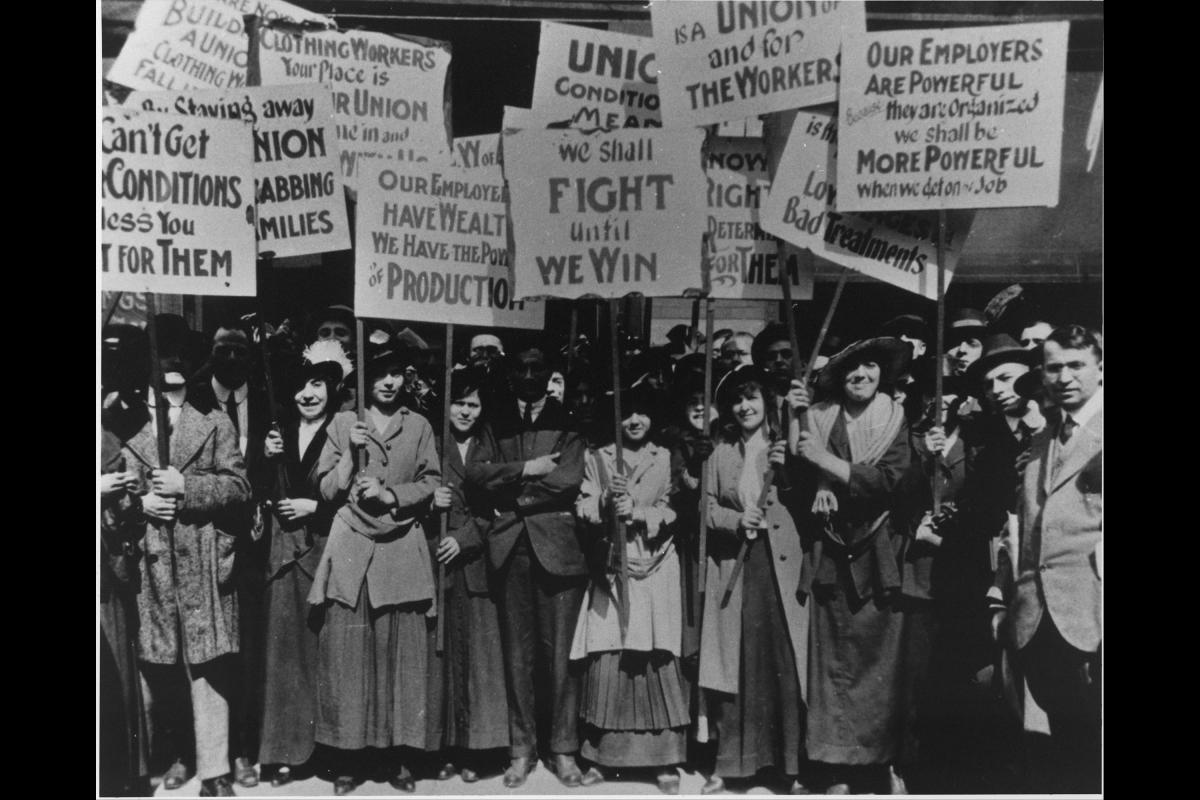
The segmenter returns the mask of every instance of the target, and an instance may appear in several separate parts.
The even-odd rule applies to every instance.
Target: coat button
[[[777,530],[780,528],[780,524],[778,523],[774,523],[772,526],[773,528]]]
[[[787,558],[786,554],[780,554],[779,556],[779,560],[781,561],[785,561],[788,559]]]
[[[1039,567],[1039,571],[1044,572],[1048,570],[1049,566],[1044,564]]]
[[[387,450],[390,451],[391,449],[391,445],[390,443],[385,446],[386,451]]]

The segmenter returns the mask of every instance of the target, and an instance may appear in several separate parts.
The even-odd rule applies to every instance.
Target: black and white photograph
[[[99,479],[96,554],[96,797],[584,796],[735,795],[1101,796],[1106,789],[1103,619],[1104,3],[1082,0],[98,0],[96,359]]]

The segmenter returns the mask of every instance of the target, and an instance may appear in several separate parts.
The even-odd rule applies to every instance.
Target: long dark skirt
[[[100,770],[101,794],[113,795],[126,794],[149,772],[149,750],[148,729],[136,658],[135,614],[128,599],[112,591],[100,602],[99,611],[101,635],[100,676]]]
[[[450,747],[478,750],[509,746],[508,709],[498,608],[491,596],[470,595],[467,591],[465,577],[460,569],[447,573],[444,670],[446,678],[444,686],[445,694],[444,745]]]
[[[317,713],[318,613],[306,600],[313,580],[294,562],[267,583],[265,593],[266,621],[264,659],[265,666],[264,703],[259,756],[262,763],[295,766],[305,763],[312,756]]]
[[[687,686],[680,673],[679,661],[667,652],[622,652],[612,651],[589,656],[581,711],[584,739],[581,745],[581,755],[603,766],[620,767],[667,766],[685,762],[687,754],[687,727],[690,721]]]
[[[824,589],[812,599],[810,638],[810,685],[807,736],[809,758],[821,762],[855,765],[892,763],[902,753],[912,698],[910,653],[905,651],[906,615],[898,601],[879,597],[852,605],[843,585]]]
[[[741,658],[738,695],[710,692],[710,711],[716,723],[718,738],[715,774],[722,777],[751,777],[765,767],[774,767],[788,775],[798,774],[804,749],[804,710],[789,633],[772,566],[768,540],[764,536],[750,547],[742,575],[743,587]]]
[[[430,684],[442,678],[432,675],[430,653],[434,646],[435,618],[425,616],[431,601],[372,609],[362,590],[353,610],[331,600],[324,608],[324,618],[319,627],[316,742],[345,750],[402,746],[423,750],[430,749]]]

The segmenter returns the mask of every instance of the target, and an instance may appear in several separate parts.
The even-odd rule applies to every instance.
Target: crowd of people
[[[543,336],[507,352],[504,333],[479,333],[446,369],[415,332],[368,320],[359,342],[353,310],[337,305],[274,325],[255,317],[226,320],[207,341],[174,315],[155,317],[153,341],[141,327],[107,324],[102,331],[100,504],[101,794],[146,795],[152,773],[169,790],[199,777],[201,796],[233,796],[234,787],[320,777],[340,796],[373,779],[411,793],[419,776],[470,782],[502,773],[505,788],[520,788],[541,759],[566,788],[640,776],[678,794],[681,767],[702,773],[705,794],[760,784],[791,793],[1099,791],[1102,535],[1102,335],[1063,321],[950,309],[941,364],[927,320],[906,314],[852,342],[829,337],[813,364],[804,364],[816,337],[773,322],[756,335],[727,329],[714,334],[709,364],[699,333],[680,325],[660,347],[622,335],[617,369],[600,343]]]

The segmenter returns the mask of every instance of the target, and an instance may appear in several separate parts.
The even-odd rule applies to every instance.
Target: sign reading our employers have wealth
[[[775,180],[760,210],[762,229],[823,258],[933,300],[937,299],[937,213],[928,211],[899,211],[884,213],[848,213],[842,210],[840,190],[835,189],[839,167],[836,119],[830,110],[798,110],[780,160]],[[943,256],[947,284],[953,275],[973,219],[974,211],[948,212],[943,242]]]
[[[709,271],[710,296],[717,298],[780,300],[779,270],[787,269],[791,278],[793,299],[812,299],[813,271],[801,263],[796,251],[781,255],[776,237],[768,235],[759,227],[760,205],[765,200],[770,183],[766,146],[762,138],[713,138],[706,149],[705,166],[707,189],[706,261]]]
[[[313,84],[218,91],[131,93],[124,103],[127,107],[193,116],[249,121],[253,126],[254,175],[258,253],[286,257],[349,249],[351,245],[328,87]]]
[[[1059,193],[1068,30],[1068,21],[951,29],[890,31],[865,35],[844,41],[839,111],[842,163],[838,176],[839,210],[868,210],[1056,206]]]
[[[661,127],[654,46],[651,38],[542,21],[531,111],[539,117],[554,120],[570,120],[570,127],[590,131],[600,129]]]
[[[252,138],[249,122],[185,117],[109,107],[102,113],[101,230],[100,259],[102,289],[175,294],[253,296],[256,292]]]
[[[508,242],[506,195],[498,152],[499,134],[456,139],[454,164],[424,163],[402,165],[382,160],[368,161],[359,195],[355,279],[355,307],[363,316],[416,320],[445,320],[463,324],[542,329],[545,317],[543,300],[515,300]]]
[[[449,44],[438,42],[427,44],[378,33],[321,31],[298,35],[268,29],[262,31],[260,61],[264,84],[324,83],[331,85],[336,128],[341,153],[342,173],[348,186],[359,188],[360,161],[375,158],[396,161],[449,160],[449,143],[444,104],[447,73],[451,57]]]
[[[659,88],[665,125],[705,125],[777,111],[831,102],[837,98],[839,74],[838,55],[843,37],[865,32],[865,14],[863,2],[652,2],[651,9],[655,48],[660,68]]]
[[[515,247],[515,268],[518,297],[554,296],[572,298],[588,295],[617,298],[634,291],[650,296],[676,296],[701,286],[701,247],[706,214],[704,177],[700,155],[704,132],[701,128],[620,130],[588,135],[576,130],[527,130],[504,133],[504,172],[508,183]]]
[[[247,86],[248,38],[244,30],[243,15],[254,14],[265,20],[283,19],[295,22],[308,22],[333,27],[332,19],[279,0],[145,0],[137,16],[135,26],[106,77],[115,83],[142,91],[182,91],[192,89],[235,89]]]

